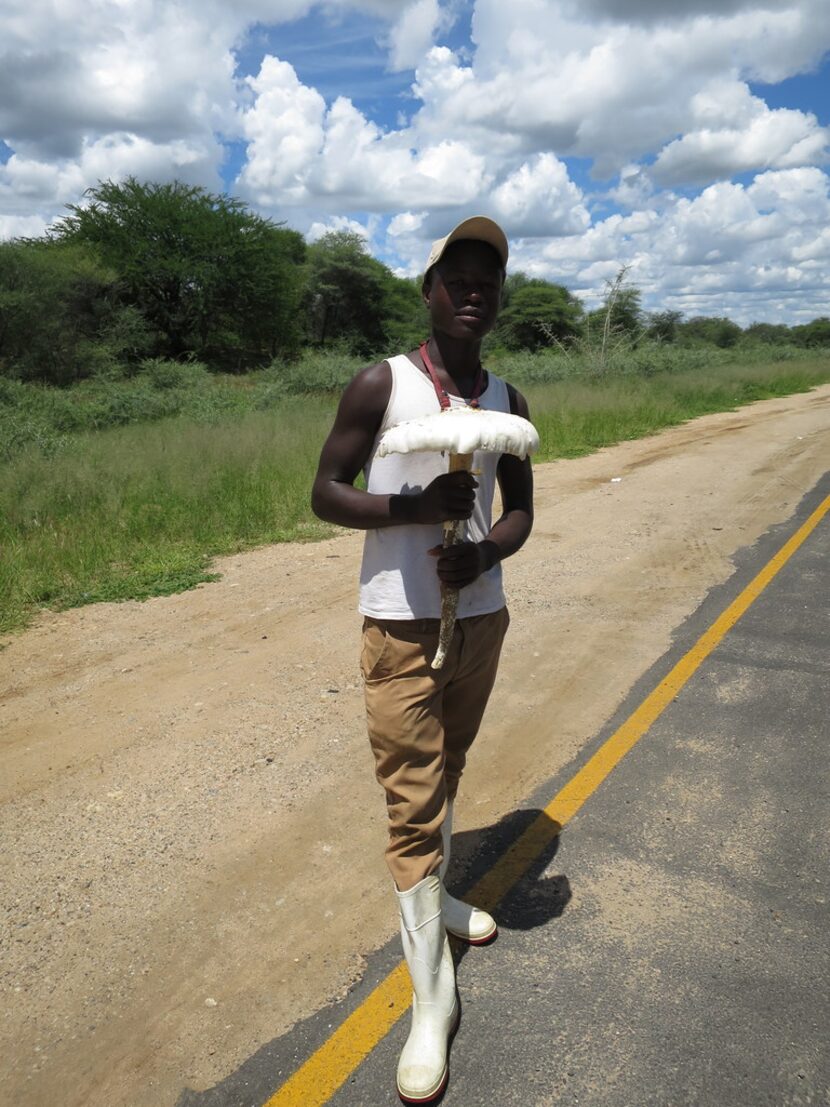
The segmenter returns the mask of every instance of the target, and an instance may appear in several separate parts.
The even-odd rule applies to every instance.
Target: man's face
[[[503,279],[503,271],[496,251],[486,243],[473,240],[460,240],[451,244],[431,272],[429,282],[423,285],[423,295],[430,312],[433,330],[455,338],[480,339],[490,331],[494,325],[500,304]]]

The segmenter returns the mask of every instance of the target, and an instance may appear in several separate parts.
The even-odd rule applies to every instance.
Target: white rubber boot
[[[441,885],[437,874],[431,874],[407,892],[397,892],[400,907],[402,943],[413,986],[412,1017],[410,1033],[400,1057],[397,1072],[397,1089],[404,1102],[418,1104],[431,1102],[442,1093],[448,1078],[448,1043],[458,1020],[459,1013],[454,966],[441,914]]]
[[[443,859],[440,868],[442,912],[446,929],[455,936],[475,945],[485,944],[492,940],[498,933],[496,922],[489,913],[455,898],[449,894],[444,886],[444,878],[448,868],[450,859],[453,812],[453,801],[449,801],[447,809],[447,815],[442,825]]]

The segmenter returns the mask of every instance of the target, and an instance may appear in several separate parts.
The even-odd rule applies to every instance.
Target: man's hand
[[[447,547],[436,546],[427,551],[437,559],[437,574],[442,583],[456,589],[461,589],[471,584],[494,565],[497,559],[494,544],[486,540],[481,542],[466,542]]]
[[[430,524],[441,523],[447,520],[468,520],[472,515],[478,483],[469,471],[460,470],[455,472],[439,475],[417,497],[418,501],[415,511],[417,523]]]

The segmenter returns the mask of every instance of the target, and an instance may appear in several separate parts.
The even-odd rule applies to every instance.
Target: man
[[[357,374],[344,392],[331,434],[324,445],[311,499],[316,514],[325,520],[366,531],[358,608],[364,616],[362,665],[369,734],[378,779],[386,792],[389,832],[387,861],[397,887],[404,951],[414,986],[412,1028],[398,1066],[398,1090],[404,1102],[429,1103],[441,1094],[447,1081],[447,1047],[459,1014],[454,968],[445,931],[477,945],[494,939],[498,928],[489,914],[450,897],[442,883],[449,859],[453,804],[469,747],[476,736],[495,678],[502,641],[509,622],[502,589],[500,562],[522,546],[532,527],[532,476],[529,462],[509,455],[476,454],[474,472],[447,472],[447,460],[439,452],[374,457],[379,437],[389,426],[451,406],[473,405],[529,417],[525,399],[509,385],[481,368],[480,343],[496,322],[508,255],[507,239],[499,226],[485,217],[472,217],[432,245],[421,290],[431,321],[431,335],[419,349],[371,366]],[[442,583],[460,589],[457,626],[443,668],[429,668],[438,643]],[[441,524],[447,519],[468,519],[468,541],[443,550]],[[498,482],[504,511],[491,526],[491,505]],[[366,471],[366,491],[353,486],[359,471]]]

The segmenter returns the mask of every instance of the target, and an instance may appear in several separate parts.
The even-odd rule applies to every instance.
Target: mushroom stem
[[[431,666],[435,670],[442,668],[452,639],[455,625],[459,594],[459,590],[441,583],[441,618],[438,647]],[[465,520],[448,520],[443,523],[443,544],[445,548],[460,543],[464,540],[466,528]],[[451,453],[449,459],[449,472],[470,471],[472,467],[473,453],[459,454]]]

